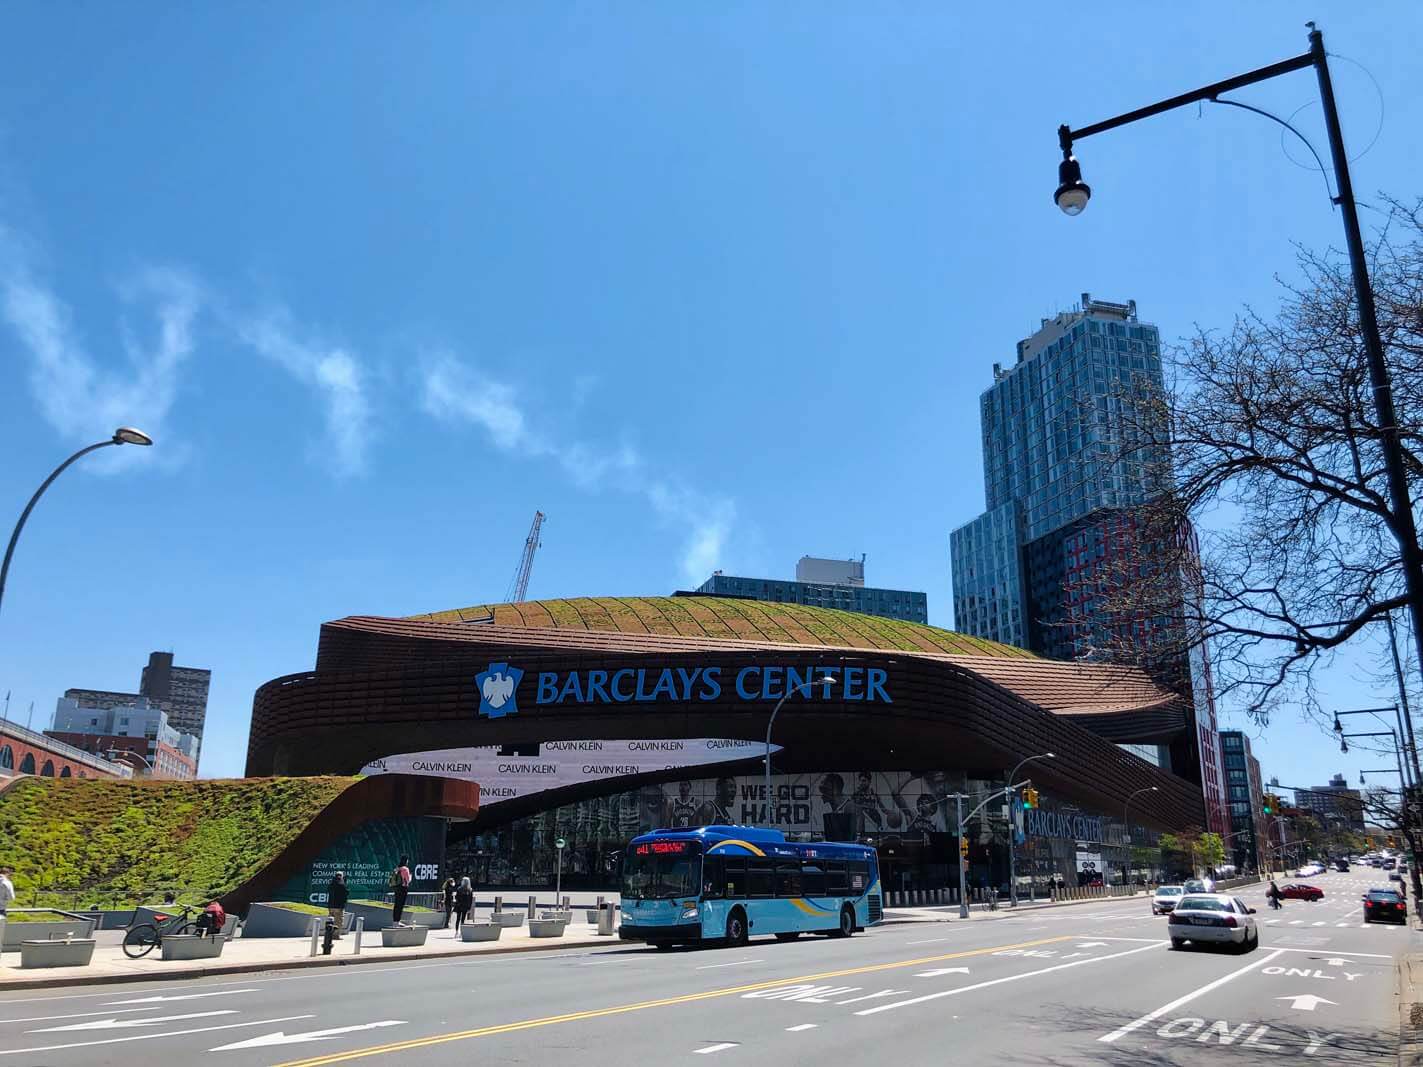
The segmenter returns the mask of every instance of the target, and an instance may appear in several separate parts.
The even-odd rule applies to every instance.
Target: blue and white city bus
[[[695,829],[659,830],[634,838],[624,853],[621,893],[621,938],[666,948],[674,944],[716,941],[732,946],[743,945],[750,935],[774,934],[780,940],[791,940],[806,932],[845,937],[882,920],[882,900],[876,851],[858,844],[823,842],[788,842],[780,831],[728,825],[712,825]]]

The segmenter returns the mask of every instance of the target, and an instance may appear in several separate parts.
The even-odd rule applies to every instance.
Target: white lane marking
[[[101,1013],[107,1017],[86,1022],[29,1031],[27,1033],[71,1032],[76,1031],[133,1028],[144,1026],[153,1026],[172,1021],[236,1014],[236,1010],[228,1009],[160,1017],[148,1017],[140,1019],[121,1020],[112,1017],[112,1013]]]
[[[1274,950],[1278,952],[1289,952],[1304,953],[1317,956],[1322,955],[1322,950],[1318,949],[1290,948],[1288,947],[1279,947]],[[1350,951],[1348,955],[1353,956],[1371,958],[1386,959],[1390,960],[1394,958],[1391,954],[1373,953],[1362,953]]]
[[[949,938],[933,938],[933,939],[910,941],[905,943],[907,945],[918,945],[941,942],[949,940]]]
[[[970,970],[966,967],[954,967],[950,968],[943,968],[933,969],[923,972],[918,972],[913,976],[923,978],[931,978],[954,973],[970,974]]]
[[[1278,957],[1285,949],[1276,949],[1268,955],[1205,985],[1099,1038],[1100,1042],[1110,1043],[1148,1023],[1211,991],[1244,974],[1248,973]]]
[[[737,1047],[737,1043],[724,1042],[708,1046],[695,1050],[695,1054],[710,1054],[732,1048]]]
[[[861,1010],[854,1014],[863,1016],[994,986],[1074,967],[1101,962],[1141,952],[1159,949],[1168,942],[1158,940],[1145,945],[1118,953],[1060,964],[1034,971],[1025,972],[1001,978]]]
[[[54,1021],[66,1019],[77,1019],[98,1016],[110,1017],[115,1015],[162,1010],[158,1005],[148,1007],[115,1009],[58,1015],[5,1019],[0,1019],[0,1025],[34,1022],[39,1021]]]
[[[698,970],[705,969],[714,969],[744,965],[759,963],[765,961],[762,959],[750,959],[746,960],[741,960],[725,963],[699,966],[694,969]]]
[[[1302,925],[1304,921],[1302,920],[1293,920],[1289,922],[1289,925]]]
[[[78,1048],[189,1035],[189,1034],[218,1031],[249,1026],[262,1026],[304,1019],[316,1018],[314,1014],[295,1016],[228,1024],[162,1033],[142,1034],[88,1041],[73,1042],[65,1044],[22,1049],[0,1049],[0,1056],[55,1051],[73,1048]]]
[[[338,1035],[404,1024],[403,1020],[384,1020],[369,1023],[302,1033],[288,1034],[281,1030],[268,1034],[220,1046],[209,1050],[211,1052],[246,1049],[327,1040]]]
[[[1292,1009],[1314,1012],[1319,1004],[1327,1004],[1337,1006],[1337,1003],[1312,994],[1289,996],[1274,998],[1278,1001],[1290,1001]]]
[[[242,989],[227,990],[170,996],[166,995],[158,995],[112,1002],[113,1005],[121,1005],[144,1004],[186,1000],[259,992],[254,988],[246,988]]]
[[[1328,924],[1324,921],[1317,921],[1312,924],[1312,926],[1317,927],[1322,927]]]
[[[805,1023],[785,1028],[787,1032],[801,1032],[817,1028],[818,1024]]]

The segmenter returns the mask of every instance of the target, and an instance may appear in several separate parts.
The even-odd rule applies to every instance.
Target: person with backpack
[[[397,867],[391,873],[389,883],[393,896],[393,922],[397,924],[401,923],[404,909],[408,894],[412,876],[408,866],[408,856],[402,856]]]
[[[226,920],[225,910],[218,901],[212,901],[206,907],[195,923],[195,927],[199,934],[215,937],[220,935]]]
[[[473,907],[474,900],[471,879],[467,876],[463,876],[454,894],[454,910],[456,919],[455,928],[457,936],[468,915]]]
[[[328,912],[331,920],[335,925],[335,937],[338,941],[343,936],[344,918],[344,909],[348,900],[348,891],[343,872],[338,871],[333,876],[328,886],[327,897]]]

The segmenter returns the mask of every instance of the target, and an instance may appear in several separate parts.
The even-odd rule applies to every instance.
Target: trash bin
[[[598,910],[598,920],[596,934],[602,936],[608,936],[614,934],[615,916],[615,906],[605,903]]]

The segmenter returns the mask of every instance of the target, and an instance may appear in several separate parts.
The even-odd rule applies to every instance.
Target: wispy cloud
[[[182,366],[194,352],[194,325],[204,301],[201,285],[183,271],[153,268],[142,270],[118,289],[125,310],[118,329],[126,365],[101,362],[90,355],[66,305],[30,270],[16,243],[0,230],[0,314],[15,333],[29,358],[29,380],[41,414],[63,437],[77,444],[100,439],[121,425],[135,425],[166,443],[165,460],[171,463],[185,452],[169,438],[168,418],[178,396]],[[148,450],[115,449],[98,459],[94,469],[111,469],[134,461],[137,454]]]
[[[480,372],[447,351],[425,358],[420,369],[421,408],[443,422],[473,425],[483,430],[499,451],[524,458],[553,460],[578,487],[591,492],[609,486],[642,496],[662,520],[685,529],[685,539],[679,563],[686,580],[700,582],[722,561],[736,512],[731,500],[702,494],[653,474],[637,450],[626,442],[611,446],[580,441],[560,441],[534,427],[516,387]],[[583,387],[575,381],[573,401]]]
[[[229,321],[242,341],[289,373],[294,379],[319,393],[325,410],[325,441],[312,450],[317,461],[345,478],[365,471],[367,450],[373,433],[373,412],[367,389],[368,374],[362,360],[348,348],[315,338],[300,336],[287,311],[276,308],[254,317],[229,316]]]

